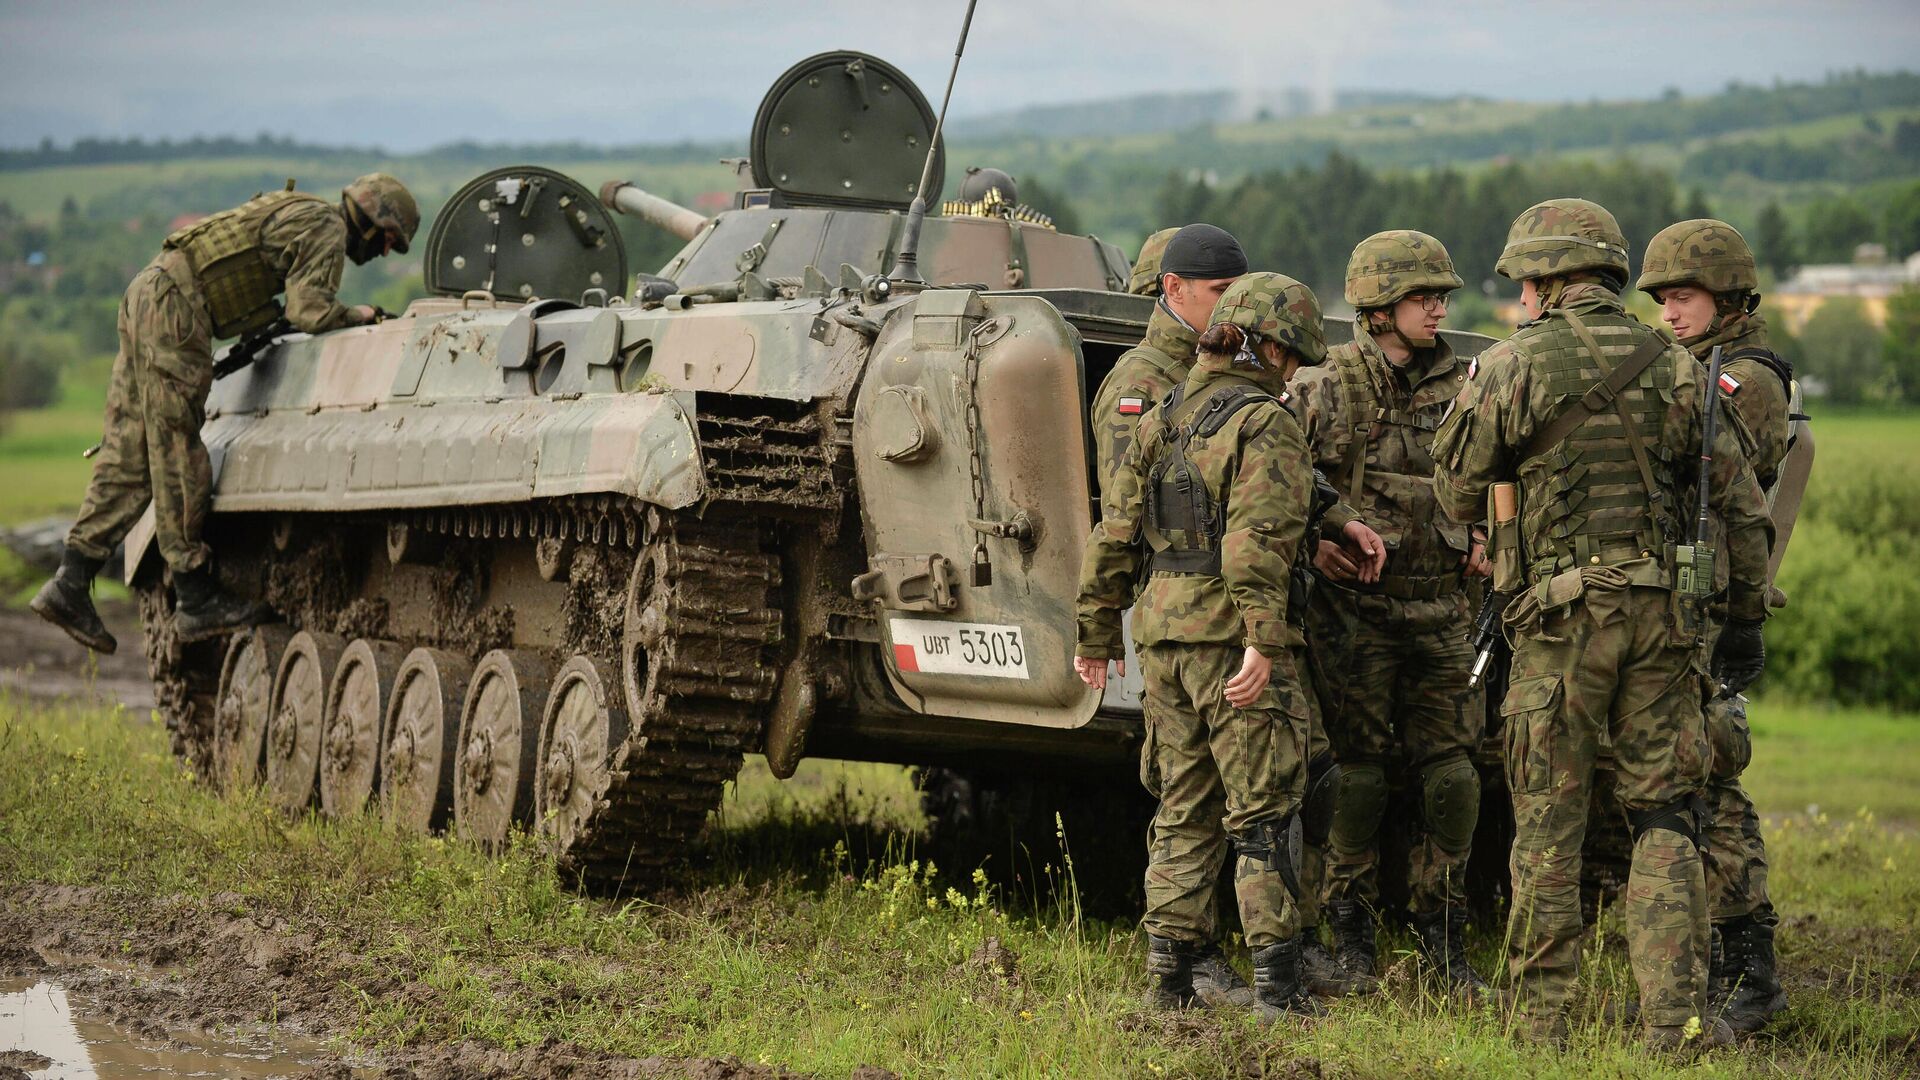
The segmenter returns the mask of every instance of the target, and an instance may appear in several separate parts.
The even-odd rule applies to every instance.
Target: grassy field
[[[350,1002],[343,1038],[366,1047],[475,1039],[509,1048],[555,1039],[621,1055],[732,1055],[813,1075],[844,1076],[863,1063],[914,1076],[1659,1076],[1663,1075],[1881,1077],[1913,1068],[1920,1007],[1911,990],[1920,937],[1910,918],[1920,907],[1920,763],[1901,719],[1761,705],[1754,786],[1773,813],[1774,895],[1786,919],[1779,945],[1795,1003],[1770,1040],[1685,1071],[1634,1050],[1631,1033],[1602,1018],[1599,1004],[1632,984],[1610,922],[1589,950],[1574,1048],[1558,1055],[1518,1047],[1499,1009],[1461,1010],[1423,992],[1396,950],[1386,995],[1336,1007],[1325,1021],[1263,1028],[1241,1015],[1162,1016],[1141,1011],[1142,947],[1132,926],[1083,921],[1069,898],[1037,909],[1009,904],[966,867],[934,867],[917,851],[919,822],[901,769],[814,762],[784,787],[750,769],[716,825],[709,863],[683,892],[642,902],[584,898],[566,890],[533,843],[494,860],[437,840],[398,837],[372,819],[286,821],[251,796],[221,797],[186,778],[166,754],[163,733],[139,716],[0,701],[0,884],[73,886],[247,911],[289,936],[340,944]],[[1874,738],[1885,789],[1854,785],[1855,745]],[[1817,817],[1802,813],[1808,792],[1848,791]],[[1488,965],[1497,943],[1480,939],[1473,953]]]

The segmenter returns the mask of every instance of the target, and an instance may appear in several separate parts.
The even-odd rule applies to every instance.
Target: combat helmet
[[[1346,302],[1361,311],[1386,308],[1415,292],[1452,291],[1464,285],[1444,245],[1431,235],[1411,230],[1390,230],[1377,233],[1361,241],[1353,250],[1346,272],[1344,296]]]
[[[391,250],[405,255],[420,223],[420,213],[414,197],[398,179],[386,173],[369,173],[351,182],[341,191],[351,227],[349,253],[354,255],[356,246],[364,253],[355,256],[356,263],[364,263],[367,257],[382,252],[370,250],[376,232],[383,231],[392,237]]]
[[[1019,203],[1016,182],[1011,175],[997,168],[973,166],[967,169],[959,193],[959,200],[966,202],[978,202],[986,199],[989,191],[998,190],[1001,202],[1011,206]]]
[[[1271,340],[1299,356],[1302,367],[1316,365],[1324,360],[1326,352],[1321,305],[1309,287],[1292,278],[1275,272],[1254,272],[1242,276],[1224,291],[1211,314],[1210,325],[1233,323],[1256,337]]]
[[[1757,293],[1759,285],[1755,255],[1744,237],[1732,226],[1722,221],[1704,218],[1681,221],[1662,230],[1649,241],[1643,257],[1642,271],[1634,287],[1651,295],[1661,288],[1690,284],[1716,294]]]
[[[1167,245],[1179,231],[1179,227],[1170,227],[1156,232],[1147,238],[1132,269],[1128,289],[1131,294],[1155,296],[1161,295],[1161,264]]]
[[[1624,285],[1629,273],[1627,242],[1614,216],[1602,206],[1585,199],[1566,198],[1543,201],[1529,208],[1513,221],[1505,246],[1495,268],[1498,273],[1516,282],[1562,276],[1582,271],[1605,271]]]

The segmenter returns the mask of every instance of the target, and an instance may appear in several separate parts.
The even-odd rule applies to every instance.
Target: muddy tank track
[[[157,579],[136,590],[148,667],[155,691],[155,709],[168,728],[172,753],[187,763],[197,776],[211,777],[214,745],[213,714],[218,675],[209,680],[204,670],[188,662],[183,647],[173,633],[173,595],[163,580]],[[225,638],[215,642],[197,644],[193,649],[225,651]]]
[[[596,810],[559,854],[561,865],[590,883],[618,888],[633,877],[650,877],[684,859],[741,766],[743,753],[757,745],[778,675],[769,653],[782,642],[782,614],[777,605],[781,574],[778,557],[764,551],[761,527],[751,519],[728,516],[702,521],[687,515],[667,515],[637,558],[626,597],[620,662],[631,733],[611,757],[611,782]]]

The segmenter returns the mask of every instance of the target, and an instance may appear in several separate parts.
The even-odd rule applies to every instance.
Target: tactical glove
[[[1714,678],[1723,685],[1725,694],[1738,694],[1760,677],[1765,664],[1765,648],[1763,638],[1763,620],[1731,618],[1727,622],[1717,642],[1710,667]]]

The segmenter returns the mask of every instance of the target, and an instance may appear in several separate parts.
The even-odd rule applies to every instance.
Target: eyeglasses
[[[1417,299],[1424,313],[1431,314],[1445,310],[1449,304],[1449,294],[1442,292],[1438,293],[1423,293],[1411,295],[1408,299]]]

